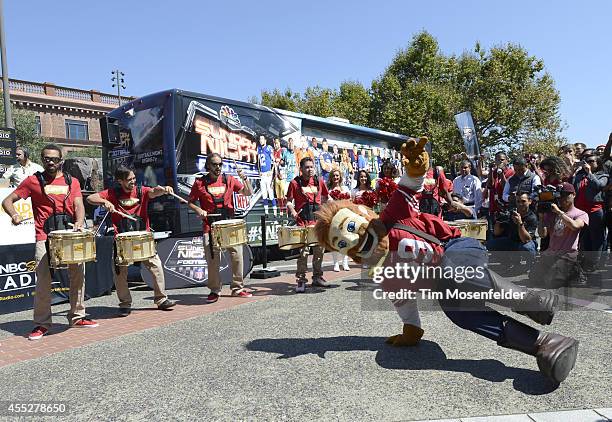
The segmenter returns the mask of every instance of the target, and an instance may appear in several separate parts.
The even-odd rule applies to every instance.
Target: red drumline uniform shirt
[[[447,202],[445,196],[440,193],[443,191],[452,192],[452,182],[446,178],[444,171],[439,172],[437,180],[434,176],[434,169],[430,167],[427,171],[423,183],[423,192],[430,192],[439,205],[439,209],[438,216],[441,217],[443,210],[442,206]],[[420,200],[422,197],[421,191],[416,197]]]
[[[328,189],[324,182],[323,178],[318,178],[318,190],[313,177],[311,177],[305,186],[302,178],[300,176],[299,181],[294,179],[290,182],[287,194],[287,200],[295,200],[295,209],[298,214],[304,206],[309,203],[314,203],[321,206],[321,197],[329,195]],[[315,220],[303,220],[299,214],[295,222],[300,226],[306,226],[315,224]]]
[[[447,199],[439,194],[443,190],[448,192],[452,191],[452,188],[449,191],[449,186],[452,186],[452,181],[450,184],[443,170],[439,172],[437,181],[434,177],[434,169],[430,167],[427,171],[423,183],[423,190],[425,191],[432,192],[433,196],[441,206]]]
[[[421,237],[404,230],[392,226],[397,223],[415,228],[434,237],[443,242],[456,238],[461,237],[461,231],[456,227],[451,227],[439,217],[426,213],[419,212],[416,192],[404,186],[400,185],[392,195],[386,207],[380,215],[380,219],[389,229],[388,235],[389,243],[389,253],[383,265],[387,267],[393,267],[397,263],[412,263],[418,266],[422,264],[427,267],[439,265],[444,252],[444,248]],[[423,274],[419,274],[415,279],[409,280],[404,277],[385,279],[383,286],[384,291],[400,291],[400,289],[418,290],[420,288],[433,288],[431,281]]]
[[[82,196],[79,182],[76,178],[72,178],[70,194],[66,200],[66,209],[63,208],[65,198],[69,190],[63,175],[55,178],[53,181],[46,180],[45,190],[46,194],[42,191],[39,181],[35,175],[31,175],[24,180],[14,191],[21,199],[31,198],[35,227],[36,241],[43,241],[47,239],[47,236],[43,229],[46,219],[53,215],[53,206],[49,197],[55,202],[55,212],[69,214],[75,219],[75,213],[74,202],[75,198]]]
[[[461,236],[461,231],[456,227],[451,227],[439,217],[426,213],[419,212],[418,207],[417,193],[404,186],[399,185],[397,190],[393,192],[388,203],[380,215],[381,221],[388,227],[390,227],[399,222],[399,223],[410,226],[435,237],[440,241],[444,242]],[[406,233],[406,235],[415,236],[411,234]],[[419,236],[415,238],[421,239]]]
[[[229,175],[226,176],[227,186],[223,181],[223,175],[220,175],[216,181],[211,183],[208,179],[208,176],[205,176],[210,194],[207,191],[203,178],[196,179],[189,195],[189,200],[194,202],[199,200],[200,207],[208,213],[217,213],[222,208],[217,208],[214,203],[213,196],[218,199],[223,197],[223,208],[227,209],[231,217],[234,213],[233,193],[241,191],[244,186],[239,180]],[[209,233],[211,226],[207,219],[203,219],[203,233]]]
[[[98,193],[102,199],[107,200],[113,204],[117,210],[123,212],[123,213],[140,217],[143,221],[146,227],[146,231],[150,231],[150,223],[147,209],[149,202],[149,193],[153,189],[146,186],[141,186],[141,199],[138,198],[137,186],[136,186],[128,193],[121,189],[118,198],[115,189],[108,189]],[[111,219],[115,229],[115,233],[119,233],[118,226],[124,217],[116,213],[111,213]]]

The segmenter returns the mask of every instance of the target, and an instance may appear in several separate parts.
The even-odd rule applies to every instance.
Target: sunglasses
[[[62,159],[59,157],[42,157],[42,161],[46,163],[51,163],[52,161],[55,165],[56,164],[60,163]]]
[[[585,160],[587,164],[588,163],[594,163],[597,161],[594,159],[588,159],[590,160]]]

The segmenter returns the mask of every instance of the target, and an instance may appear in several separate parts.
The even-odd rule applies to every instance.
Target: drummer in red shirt
[[[288,212],[295,220],[298,226],[311,226],[315,224],[315,218],[314,214],[318,209],[321,204],[327,202],[328,192],[327,187],[323,179],[315,176],[314,162],[312,158],[308,157],[303,157],[300,162],[301,175],[297,177],[290,182],[287,194],[287,206]],[[318,245],[313,248],[313,272],[312,285],[322,287],[330,287],[330,284],[324,280],[322,268],[323,254],[323,247]],[[301,251],[297,263],[296,279],[297,279],[296,293],[304,293],[307,282],[306,276],[307,266],[307,260],[309,252],[309,246],[304,246]]]
[[[222,157],[217,153],[212,153],[207,158],[205,167],[209,172],[194,182],[189,197],[189,206],[203,221],[203,235],[205,257],[208,270],[208,285],[210,292],[207,299],[208,304],[218,301],[221,290],[220,269],[220,249],[212,247],[211,224],[217,221],[231,219],[234,214],[233,194],[236,192],[247,196],[251,195],[252,191],[250,184],[241,170],[237,168],[237,173],[242,182],[230,175],[222,174]],[[244,291],[243,262],[242,246],[226,248],[230,255],[231,266],[233,275],[231,284],[232,296],[248,298],[252,296],[251,292]],[[195,204],[196,200],[200,203],[200,208]],[[209,214],[218,214],[218,216],[209,216]]]
[[[111,218],[116,234],[134,231],[150,231],[148,208],[149,200],[166,194],[173,193],[173,189],[168,186],[157,186],[153,188],[145,186],[136,186],[136,177],[134,171],[123,165],[116,167],[114,175],[118,186],[89,196],[87,200],[89,204],[96,206],[102,206],[112,213]],[[167,310],[176,305],[176,301],[169,300],[165,292],[165,282],[163,268],[160,257],[156,254],[151,258],[141,263],[149,270],[153,278],[154,302],[160,310]],[[119,300],[120,316],[127,317],[131,312],[132,297],[127,282],[128,266],[117,266],[115,273],[115,283],[117,294]],[[136,221],[131,220],[118,214],[117,211],[132,216]]]
[[[54,144],[47,144],[40,153],[45,172],[39,172],[26,178],[2,203],[4,210],[10,217],[13,225],[21,224],[22,218],[13,205],[17,200],[31,198],[33,211],[36,237],[35,253],[36,271],[36,281],[34,301],[34,322],[36,326],[29,335],[30,340],[40,340],[48,331],[52,323],[51,298],[51,286],[52,280],[46,243],[48,233],[55,230],[65,230],[70,228],[69,224],[74,223],[74,230],[83,230],[85,214],[79,181],[60,171],[63,161],[61,148]],[[98,323],[86,317],[84,301],[84,264],[79,264],[68,264],[70,310],[67,316],[71,327],[97,327]]]

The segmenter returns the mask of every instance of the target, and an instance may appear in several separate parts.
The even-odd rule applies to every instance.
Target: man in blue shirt
[[[358,170],[367,170],[368,166],[368,161],[365,154],[365,149],[362,149],[360,154],[358,157]]]
[[[321,150],[318,145],[318,141],[316,137],[312,137],[311,141],[311,145],[312,145],[309,149],[313,154],[314,158],[314,162],[315,172],[317,176],[321,176],[321,171],[320,160]]]
[[[262,134],[259,138],[259,144],[257,149],[260,175],[260,185],[262,194],[262,198],[264,202],[264,211],[267,216],[269,212],[269,205],[273,205],[273,210],[274,216],[277,216],[277,209],[273,191],[273,154],[274,152],[272,146],[268,145],[265,137]]]
[[[327,140],[324,138],[322,142],[322,151],[320,157],[321,175],[326,183],[327,183],[330,171],[331,172],[334,161],[333,156],[328,150],[329,146]]]

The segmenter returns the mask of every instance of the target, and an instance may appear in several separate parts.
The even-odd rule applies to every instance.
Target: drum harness
[[[117,228],[120,233],[135,231],[139,231],[146,230],[146,226],[143,219],[138,215],[133,214],[126,212],[124,213],[132,215],[137,221],[133,221],[126,218],[122,218]],[[141,184],[136,186],[137,191],[138,207],[140,208],[142,205],[142,188]],[[122,188],[121,186],[115,186],[114,191],[118,204]]]
[[[304,188],[308,187],[308,181],[305,185],[302,177],[298,176],[294,179],[302,188],[302,192],[308,201],[306,203],[298,213],[298,214],[302,214],[301,218],[305,221],[314,221],[315,219],[314,213],[319,210],[319,205],[315,203],[319,190],[319,179],[317,175],[313,176],[314,182],[316,188],[316,192],[314,193],[312,201],[309,199],[308,195],[303,192]]]
[[[123,217],[117,227],[118,233],[146,230],[146,226],[145,226],[144,221],[140,216],[132,214],[125,212],[131,215],[138,221],[133,221]],[[113,262],[115,262],[115,272],[118,276],[121,268],[116,264],[117,260],[117,247],[116,242],[113,242]],[[141,184],[136,186],[137,190],[138,207],[142,207],[142,188]],[[118,205],[119,203],[119,196],[120,196],[122,187],[117,184],[114,188],[114,192]],[[125,211],[127,210],[120,207]],[[107,215],[109,214],[107,211]]]
[[[51,231],[58,230],[64,230],[69,228],[68,224],[73,222],[72,217],[66,213],[66,202],[71,193],[72,176],[70,174],[63,172],[64,180],[68,188],[67,193],[62,202],[62,213],[57,213],[57,207],[54,199],[48,195],[45,189],[47,183],[41,171],[34,173],[40,185],[42,194],[51,202],[54,214],[46,219],[43,226],[43,231],[48,235]],[[51,278],[54,276],[54,271],[51,267],[51,263],[49,241],[48,236],[45,241],[45,245]]]
[[[209,187],[210,184],[209,179],[210,179],[209,174],[202,176],[202,181],[204,185],[206,192],[211,196],[216,211],[217,211],[222,215],[219,217],[206,217],[209,224],[211,226],[211,223],[218,221],[225,220],[229,219],[230,215],[229,211],[224,205],[225,201],[224,201],[227,190],[227,186],[228,182],[226,174],[222,174],[222,182],[225,188],[224,194],[218,198],[210,192]],[[212,228],[213,227],[209,227],[209,232],[208,234],[209,242],[209,246],[212,258],[214,259],[214,253],[212,232]]]

